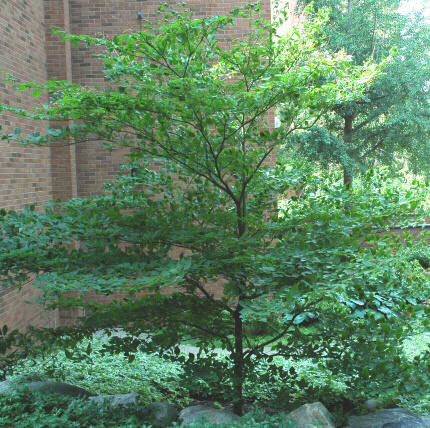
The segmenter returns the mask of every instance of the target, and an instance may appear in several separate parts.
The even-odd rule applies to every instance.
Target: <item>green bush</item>
[[[23,389],[6,396],[0,396],[0,426],[7,428],[99,428],[109,427],[126,428],[150,428],[152,425],[146,425],[146,414],[144,406],[140,404],[127,407],[112,407],[108,403],[101,405],[89,402],[83,399],[75,399],[55,394],[44,394],[32,393],[27,389]],[[293,428],[297,426],[291,421],[287,420],[284,413],[270,416],[260,409],[256,409],[243,417],[243,425],[229,424],[217,425],[217,428],[232,428],[242,426],[253,428]],[[195,423],[174,423],[172,427],[183,428],[206,428],[214,426],[203,420]]]
[[[430,266],[430,247],[420,244],[422,245],[416,245],[412,247],[411,247],[405,251],[405,256],[408,261],[411,261],[416,260],[424,269],[428,269]]]
[[[181,406],[187,405],[191,399],[208,399],[222,402],[226,401],[224,394],[230,387],[231,380],[222,374],[233,368],[225,353],[220,353],[215,359],[202,357],[188,361],[187,354],[181,354],[186,363],[162,358],[155,354],[136,353],[135,360],[131,362],[122,354],[113,355],[101,353],[104,339],[98,338],[91,341],[93,352],[90,357],[79,353],[88,346],[89,341],[83,341],[78,347],[75,358],[69,359],[62,350],[48,355],[21,361],[8,377],[9,382],[22,383],[26,381],[51,379],[76,385],[86,389],[95,394],[117,394],[135,392],[140,394],[144,403],[166,400]],[[244,397],[249,402],[255,402],[265,406],[290,410],[306,402],[307,396],[324,401],[324,397],[342,394],[345,389],[344,379],[340,376],[334,377],[330,371],[321,364],[317,365],[311,358],[297,361],[276,356],[273,361],[261,360],[253,369],[244,385]],[[278,367],[275,371],[268,370],[273,365]]]
[[[233,367],[227,358],[227,353],[220,353],[214,358],[198,358],[189,360],[186,354],[178,355],[187,362],[172,361],[154,354],[137,353],[134,361],[130,363],[123,354],[111,355],[101,353],[104,340],[98,337],[91,342],[93,352],[90,359],[79,352],[88,346],[88,341],[84,341],[79,345],[76,357],[72,359],[67,358],[62,350],[43,357],[24,360],[14,368],[14,372],[8,376],[8,380],[17,383],[32,380],[52,379],[77,385],[97,394],[114,394],[136,392],[142,394],[143,403],[166,400],[184,407],[193,399],[204,399],[224,403],[228,401],[225,394],[231,386],[229,376],[222,375]],[[332,410],[336,407],[340,407],[347,390],[344,376],[334,375],[325,365],[308,358],[298,361],[291,358],[275,357],[272,361],[262,360],[254,366],[244,385],[244,396],[247,402],[256,404],[266,409],[290,411],[305,403],[313,401],[321,401]]]
[[[0,396],[0,426],[7,428],[76,428],[80,427],[93,428],[113,427],[130,428],[145,428],[144,421],[145,413],[142,405],[133,405],[133,407],[113,407],[108,404],[98,405],[82,399],[75,399],[55,394],[44,395],[31,393],[27,388],[8,395]]]
[[[154,354],[137,353],[134,362],[129,362],[127,357],[122,354],[111,354],[102,352],[102,348],[105,341],[101,338],[91,340],[92,353],[90,357],[81,351],[88,347],[89,341],[82,341],[75,351],[73,359],[67,358],[63,350],[59,350],[43,357],[42,356],[21,361],[7,379],[20,383],[29,380],[39,380],[52,379],[76,385],[86,389],[95,394],[119,394],[133,392],[139,393],[144,403],[166,400],[179,405],[187,404],[188,392],[180,383],[180,376],[183,371],[179,363],[166,360]]]
[[[429,335],[424,334],[425,326],[417,327],[403,344],[399,343],[398,361],[391,361],[389,369],[393,375],[390,379],[385,379],[385,371],[380,369],[380,362],[375,356],[381,353],[378,342],[369,342],[366,354],[360,353],[361,343],[368,335],[365,322],[361,327],[358,323],[347,337],[336,336],[335,341],[347,355],[337,360],[325,358],[285,358],[261,359],[248,376],[244,386],[244,400],[266,409],[290,411],[305,403],[320,401],[328,408],[337,422],[342,422],[348,414],[357,412],[364,401],[370,398],[380,399],[387,406],[398,405],[423,413],[430,413],[430,395],[419,386],[420,378],[427,374],[426,354],[430,340]],[[182,352],[178,357],[183,361],[172,361],[154,354],[136,353],[134,361],[130,363],[124,354],[113,355],[101,353],[105,339],[97,338],[91,342],[93,352],[90,359],[79,353],[87,347],[89,342],[85,341],[79,345],[76,358],[67,359],[63,351],[54,352],[50,355],[22,361],[7,380],[18,382],[51,378],[80,386],[96,394],[108,394],[140,392],[143,403],[166,400],[184,407],[193,399],[206,399],[224,403],[228,401],[224,394],[229,388],[230,377],[222,375],[231,368],[227,353],[219,353],[215,359],[191,358]],[[394,334],[394,325],[390,324],[386,340],[379,341],[387,344],[389,336]],[[304,333],[310,338],[315,334],[310,326]],[[416,380],[408,381],[404,375],[418,376]],[[328,342],[329,328],[321,340]],[[375,338],[380,333],[374,331]],[[355,336],[354,342],[349,341]]]

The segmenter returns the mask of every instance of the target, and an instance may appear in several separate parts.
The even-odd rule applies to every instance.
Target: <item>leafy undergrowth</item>
[[[98,405],[82,399],[75,399],[55,394],[44,395],[31,393],[27,388],[6,396],[0,396],[0,426],[7,428],[26,428],[30,427],[39,428],[45,427],[50,428],[102,428],[106,427],[131,428],[149,428],[152,426],[144,424],[148,419],[143,404],[139,404],[128,407],[113,407],[108,404]],[[243,426],[254,428],[296,428],[295,424],[287,419],[285,414],[269,415],[260,410],[255,410],[243,417]],[[207,428],[213,426],[205,421],[185,424],[173,423],[172,427],[181,428]],[[217,428],[238,427],[239,425],[217,425]]]
[[[117,355],[103,354],[101,351],[104,341],[101,337],[92,340],[93,353],[84,359],[85,353],[80,354],[74,359],[67,358],[62,350],[48,356],[25,360],[15,367],[8,380],[19,383],[29,380],[37,380],[50,379],[67,382],[84,388],[95,394],[116,394],[134,392],[141,394],[142,404],[166,400],[180,407],[187,406],[193,399],[214,400],[223,402],[223,391],[228,389],[229,376],[220,376],[220,366],[206,366],[198,372],[193,365],[193,370],[177,361],[172,361],[154,354],[137,353],[134,361],[129,363],[127,357],[121,354]],[[384,406],[399,406],[408,408],[420,414],[430,414],[430,395],[424,391],[420,395],[415,394],[396,396],[380,396],[377,391],[354,391],[355,396],[363,397],[359,402],[350,402],[345,397],[351,396],[348,386],[349,380],[347,376],[335,375],[328,369],[324,362],[307,359],[296,361],[275,356],[272,362],[262,361],[256,365],[251,376],[244,386],[244,395],[247,402],[254,403],[272,413],[282,410],[287,412],[307,402],[321,401],[327,406],[338,423],[344,422],[347,414],[363,410],[362,404],[365,399],[379,399]],[[430,342],[430,333],[413,334],[404,344],[405,360],[413,360],[428,351]],[[69,409],[59,397],[57,401],[68,411],[52,408],[48,413],[59,420],[58,424],[42,425],[38,426],[76,426],[72,424],[62,425],[61,419],[74,412],[74,405]],[[283,369],[283,374],[267,376],[269,364],[274,364]],[[138,415],[127,416],[119,426],[133,426]],[[271,422],[265,425],[258,425],[261,421],[261,414],[258,420],[252,421],[246,426],[261,426],[270,427]],[[226,357],[222,353],[216,357],[219,364],[226,364]],[[21,425],[37,426],[28,420]],[[83,350],[88,346],[88,342],[84,342],[80,345]],[[86,408],[90,414],[95,410],[88,405]],[[124,422],[128,417],[132,418],[129,425]],[[35,415],[46,410],[31,411]],[[104,426],[101,418],[96,426]],[[208,425],[188,425],[194,428]],[[0,405],[7,406],[3,397]],[[291,373],[290,377],[286,377],[284,373]],[[9,426],[22,426],[17,423]],[[45,405],[41,401],[38,406]],[[256,417],[251,414],[248,418]]]
[[[185,406],[193,399],[213,399],[222,400],[222,391],[230,387],[228,377],[219,376],[220,369],[214,366],[214,371],[204,367],[201,371],[196,371],[197,363],[193,367],[193,372],[187,371],[179,362],[166,359],[154,354],[137,353],[134,361],[130,363],[127,357],[122,354],[113,355],[102,353],[103,339],[97,338],[92,341],[92,352],[91,357],[78,353],[75,359],[68,359],[62,350],[47,356],[23,361],[16,366],[13,373],[7,377],[9,381],[20,383],[27,381],[42,380],[48,379],[65,382],[82,387],[96,395],[136,392],[141,395],[143,403],[166,400],[179,406]],[[265,379],[269,363],[263,360],[255,366],[252,377],[244,384],[244,397],[249,402],[257,402],[267,406],[289,410],[297,404],[302,404],[304,391],[315,390],[315,400],[319,394],[324,395],[328,393],[339,395],[346,389],[342,379],[336,378],[321,364],[317,365],[311,360],[296,361],[279,357],[275,357],[272,363],[295,376],[288,381],[280,375]],[[226,363],[222,353],[215,358],[220,363]],[[79,348],[84,349],[89,345],[86,340]]]
[[[8,380],[19,383],[26,381],[51,379],[77,385],[97,395],[112,394],[119,394],[133,392],[140,393],[143,403],[149,403],[154,401],[167,400],[178,405],[187,404],[188,392],[180,383],[180,376],[183,371],[179,363],[169,361],[154,354],[137,353],[134,361],[130,363],[123,354],[114,355],[102,353],[103,339],[98,338],[92,341],[93,352],[90,357],[77,352],[75,359],[68,359],[62,350],[45,357],[25,360],[15,367],[13,375],[8,376]],[[80,348],[85,349],[89,343],[86,341],[81,344]]]
[[[46,395],[34,394],[27,390],[22,390],[6,396],[0,396],[0,426],[13,428],[42,427],[74,428],[81,427],[120,427],[127,428],[142,427],[142,419],[139,413],[141,409],[138,405],[131,411],[124,408],[113,408],[106,405],[100,406],[81,399],[72,399],[64,396],[53,394]]]
[[[430,351],[430,332],[420,332],[420,333],[411,335],[405,342],[404,346],[406,358],[410,361],[415,361],[427,353],[427,356]],[[398,405],[409,409],[419,414],[430,414],[430,393],[428,389],[419,396],[413,396],[403,395],[398,398]]]

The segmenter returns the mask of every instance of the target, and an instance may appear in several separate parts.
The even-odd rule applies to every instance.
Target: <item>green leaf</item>
[[[293,324],[298,325],[305,321],[308,317],[308,313],[306,312],[304,312],[298,315],[294,318]]]
[[[43,92],[43,90],[41,89],[35,89],[32,91],[32,95],[34,98],[38,98]]]

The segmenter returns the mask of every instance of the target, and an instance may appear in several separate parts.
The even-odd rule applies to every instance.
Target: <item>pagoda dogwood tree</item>
[[[130,160],[116,182],[109,184],[104,195],[54,204],[42,211],[4,212],[0,221],[0,273],[6,286],[19,285],[36,274],[35,285],[41,287],[47,307],[85,307],[87,316],[73,332],[87,334],[102,328],[123,327],[131,336],[112,339],[108,348],[132,354],[138,347],[147,350],[168,350],[186,338],[195,338],[203,351],[218,346],[230,352],[232,391],[236,414],[243,413],[243,382],[256,356],[261,356],[270,344],[277,344],[280,355],[292,351],[278,342],[286,335],[297,334],[300,324],[316,319],[317,307],[330,296],[354,294],[364,297],[365,279],[352,284],[344,274],[339,283],[339,262],[358,258],[351,246],[358,248],[356,233],[364,233],[369,217],[360,211],[366,203],[360,201],[357,217],[342,208],[342,194],[322,198],[330,202],[336,219],[353,219],[344,226],[328,221],[331,217],[311,198],[303,205],[281,209],[277,199],[295,183],[291,175],[271,164],[276,149],[295,129],[305,126],[300,117],[303,111],[322,112],[338,103],[356,100],[378,73],[376,66],[354,67],[343,53],[330,56],[320,52],[322,28],[327,15],[323,10],[300,32],[293,29],[285,38],[276,36],[277,24],[262,20],[255,6],[234,11],[231,16],[194,19],[189,10],[170,11],[156,24],[138,33],[118,35],[108,40],[82,35],[64,35],[65,39],[98,47],[110,85],[105,88],[90,88],[64,82],[48,82],[44,85],[17,82],[17,90],[33,90],[36,97],[45,89],[53,93],[49,104],[30,112],[7,106],[1,108],[35,119],[74,120],[73,127],[48,130],[46,135],[3,134],[2,140],[41,145],[56,141],[77,144],[103,141],[107,148],[128,147]],[[374,296],[389,292],[385,274],[373,277],[372,289],[362,301],[362,317],[366,310],[379,312]],[[248,22],[250,34],[226,47],[219,40],[219,34],[238,19]],[[382,223],[401,218],[410,201],[397,206],[398,199],[391,209],[379,208],[372,213]],[[270,127],[271,114],[280,104],[289,105],[288,119],[278,128]],[[269,337],[252,339],[246,326],[257,322],[270,326]],[[111,294],[121,291],[110,304],[99,303],[93,293]],[[360,259],[356,263],[370,271],[373,265]],[[138,340],[139,333],[149,333],[144,340]],[[373,204],[380,204],[384,197],[377,197]]]

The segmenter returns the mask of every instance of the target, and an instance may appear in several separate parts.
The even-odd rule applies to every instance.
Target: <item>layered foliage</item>
[[[410,224],[424,215],[423,187],[416,183],[410,191],[369,185],[348,192],[331,176],[313,175],[306,165],[276,166],[269,159],[293,131],[308,126],[304,112],[322,112],[359,98],[379,72],[376,66],[354,66],[343,53],[331,56],[320,53],[322,27],[327,15],[323,10],[300,32],[294,29],[285,37],[276,36],[277,24],[265,22],[252,7],[234,11],[232,16],[194,19],[189,11],[169,12],[158,24],[138,33],[115,36],[112,40],[64,34],[72,43],[94,45],[106,51],[97,55],[104,61],[109,88],[88,88],[61,82],[16,84],[19,90],[31,89],[37,97],[43,89],[54,93],[50,103],[33,113],[6,106],[1,108],[38,120],[47,118],[76,121],[68,128],[20,137],[19,129],[2,139],[27,144],[47,144],[61,139],[73,143],[104,141],[109,148],[128,147],[130,162],[102,196],[53,204],[45,209],[3,213],[0,222],[0,272],[7,286],[19,286],[34,276],[46,308],[83,307],[87,314],[79,326],[52,332],[66,346],[98,330],[121,326],[129,335],[112,337],[105,350],[124,353],[132,359],[137,349],[165,352],[195,370],[193,353],[186,359],[172,348],[183,340],[194,340],[203,354],[216,347],[228,350],[229,357],[220,366],[209,354],[198,362],[206,371],[228,381],[222,396],[235,402],[235,413],[242,414],[244,381],[254,375],[253,367],[265,354],[270,360],[275,355],[339,358],[354,372],[359,372],[356,347],[364,342],[376,350],[399,352],[394,344],[383,340],[395,328],[402,336],[406,322],[402,314],[423,301],[422,288],[425,279],[397,266],[392,252],[381,246],[367,248],[362,244],[375,227]],[[250,34],[226,47],[220,41],[221,33],[234,22],[236,17],[249,23]],[[268,124],[273,109],[284,105],[284,125],[275,129]],[[99,303],[93,293],[109,295],[120,292],[110,304]],[[384,366],[380,360],[373,360],[375,374]],[[274,364],[271,373],[290,376]],[[374,324],[374,338],[363,335]],[[346,342],[325,340],[334,334]],[[279,199],[289,194],[295,196],[281,203]]]

